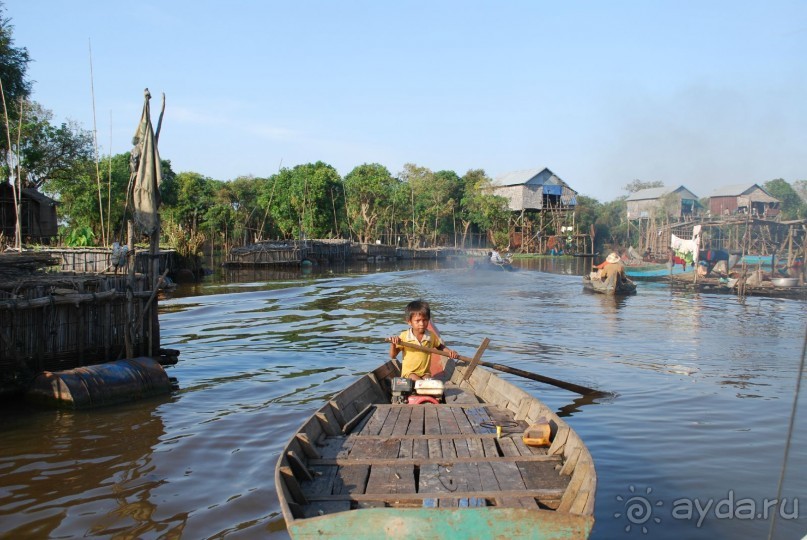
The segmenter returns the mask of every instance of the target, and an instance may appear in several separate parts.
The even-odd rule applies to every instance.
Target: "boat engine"
[[[406,403],[413,404],[432,403],[437,404],[443,399],[444,391],[444,382],[434,379],[428,379],[413,381],[412,379],[401,377],[396,377],[392,379],[391,391],[393,404],[402,404]]]

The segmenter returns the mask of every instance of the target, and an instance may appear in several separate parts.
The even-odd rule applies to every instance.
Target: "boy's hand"
[[[387,338],[387,341],[393,344],[394,345],[398,345],[396,344],[400,343],[400,336],[394,335],[396,336],[391,336]]]
[[[456,359],[459,357],[458,353],[454,350],[453,349],[445,348],[444,351],[448,354],[451,359]]]

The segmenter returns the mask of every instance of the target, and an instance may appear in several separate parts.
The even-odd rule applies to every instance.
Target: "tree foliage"
[[[10,125],[16,125],[19,117],[20,104],[26,100],[31,93],[32,83],[27,78],[27,70],[30,59],[29,53],[25,47],[18,47],[14,45],[13,28],[10,18],[5,16],[5,6],[0,2],[0,81],[2,81],[3,95],[8,115],[6,119]],[[5,156],[9,149],[6,136],[0,138],[0,152]]]
[[[501,236],[500,231],[506,228],[509,215],[508,200],[504,197],[493,195],[492,182],[481,169],[468,170],[461,180],[463,187],[460,203],[459,217],[462,224],[462,246],[466,245],[468,233],[472,230],[491,232],[495,236]]]
[[[28,102],[22,113],[22,131],[20,139],[20,146],[16,151],[20,157],[23,186],[40,188],[50,180],[70,178],[74,173],[74,166],[93,157],[93,145],[91,132],[82,129],[75,121],[64,122],[57,127],[52,124],[53,113],[35,102]]]
[[[397,188],[398,180],[392,177],[387,168],[378,163],[357,166],[345,176],[343,184],[345,197],[347,224],[351,232],[359,242],[366,243],[375,238],[382,236],[382,227],[384,219],[390,220],[393,196]]]
[[[622,188],[629,193],[634,193],[644,189],[665,187],[663,181],[642,181],[638,179],[635,179],[631,182]]]
[[[788,220],[797,219],[801,219],[807,217],[807,205],[792,186],[782,178],[768,181],[763,185],[766,191],[781,202],[780,210],[782,219]]]
[[[92,239],[103,238],[99,204],[97,174],[95,162],[86,158],[72,164],[70,168],[71,174],[59,175],[48,179],[44,186],[48,192],[59,200],[58,213],[63,229],[67,232],[73,229],[88,228],[93,231]],[[129,152],[112,156],[99,162],[101,182],[101,201],[106,222],[102,225],[110,230],[110,241],[115,240],[126,241],[126,210],[127,202],[131,207],[131,201],[127,201],[127,192],[130,175],[129,168]],[[175,181],[175,175],[168,160],[161,160],[162,176],[161,195],[171,203],[173,196],[170,192]]]
[[[338,237],[344,224],[344,191],[339,174],[333,167],[322,162],[295,166],[292,170],[285,168],[271,177],[264,187],[262,200],[271,199],[271,205],[268,210],[272,224],[284,238],[317,238]]]

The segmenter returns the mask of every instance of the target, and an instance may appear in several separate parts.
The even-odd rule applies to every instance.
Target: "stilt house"
[[[739,184],[726,186],[716,189],[709,197],[709,209],[712,216],[730,216],[736,214],[749,214],[761,217],[772,218],[779,214],[780,201],[771,195],[757,184]]]
[[[701,213],[702,207],[698,201],[698,197],[682,185],[674,189],[667,187],[649,188],[640,190],[633,193],[626,199],[627,213],[628,220],[653,219],[663,217],[676,218],[682,221],[687,221],[696,217]]]

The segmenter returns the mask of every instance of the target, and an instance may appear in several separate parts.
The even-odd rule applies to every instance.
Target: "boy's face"
[[[429,323],[429,319],[424,314],[418,313],[413,313],[408,322],[413,331],[418,335],[422,335],[427,330]]]

